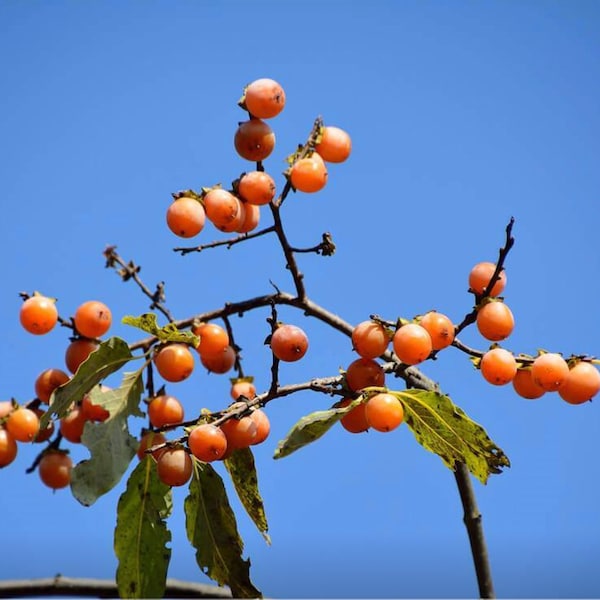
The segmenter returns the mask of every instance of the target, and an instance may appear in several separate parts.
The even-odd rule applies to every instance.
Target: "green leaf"
[[[249,573],[250,561],[242,559],[243,543],[238,532],[235,516],[230,506],[222,479],[210,464],[195,461],[195,473],[190,483],[190,492],[184,503],[187,537],[196,551],[196,560],[201,570],[220,585],[229,585],[233,598],[262,598],[261,592],[255,588],[250,579]]]
[[[181,331],[172,322],[162,327],[158,325],[157,316],[153,313],[144,313],[138,317],[130,316],[123,316],[122,323],[136,327],[154,336],[163,342],[177,342],[189,344],[195,347],[199,345],[199,338],[190,331]]]
[[[472,474],[485,484],[490,474],[502,473],[502,468],[510,467],[510,461],[499,447],[495,445],[481,426],[469,418],[464,411],[451,402],[449,397],[436,392],[411,389],[400,392],[391,392],[402,402],[405,413],[405,422],[414,434],[418,442],[428,450],[437,454],[450,469],[454,470],[457,462],[464,463]]]
[[[234,451],[224,462],[231,478],[238,496],[242,504],[250,517],[268,544],[272,543],[267,532],[268,526],[263,501],[258,489],[258,481],[253,454],[250,448],[242,448]]]
[[[279,442],[274,454],[275,460],[289,455],[295,451],[315,441],[321,437],[336,423],[347,413],[359,404],[363,402],[365,398],[361,396],[344,407],[336,408],[314,412],[302,418],[296,422],[283,440]]]
[[[97,349],[83,362],[70,380],[55,390],[51,396],[49,408],[42,417],[40,425],[42,429],[47,426],[52,415],[56,415],[59,418],[65,416],[72,404],[81,400],[83,396],[104,379],[121,368],[129,361],[134,358],[127,343],[119,337],[113,337],[101,343]]]
[[[172,551],[167,545],[171,540],[171,535],[165,521],[172,511],[172,499],[171,488],[158,479],[156,466],[152,457],[147,456],[141,461],[130,475],[125,492],[120,497],[117,508],[117,520],[114,538],[114,548],[118,563],[116,578],[120,598],[162,598],[165,592],[168,566]]]
[[[99,497],[112,489],[122,478],[137,450],[138,440],[129,433],[127,420],[130,415],[143,416],[139,408],[140,399],[143,392],[142,370],[124,374],[122,385],[116,389],[102,392],[99,385],[89,393],[93,404],[100,404],[111,414],[106,421],[97,423],[86,422],[81,442],[90,450],[91,458],[78,463],[73,470],[71,480],[71,490],[76,499],[85,506],[93,504]]]

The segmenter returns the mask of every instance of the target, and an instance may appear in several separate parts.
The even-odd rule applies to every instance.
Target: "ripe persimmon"
[[[578,361],[569,370],[569,372],[564,382],[558,389],[559,396],[565,401],[570,404],[581,404],[592,399],[600,390],[600,373],[596,367],[591,363],[587,361]]]
[[[236,358],[236,353],[232,346],[228,345],[225,349],[217,354],[207,356],[200,355],[202,365],[209,371],[218,374],[224,374],[231,370],[235,364]]]
[[[4,425],[13,438],[20,442],[30,442],[34,440],[39,431],[40,424],[40,420],[37,414],[32,410],[23,406],[19,406],[10,412]]]
[[[74,406],[65,416],[60,419],[60,432],[64,438],[73,443],[81,443],[82,436],[87,419],[85,417],[79,406]]]
[[[491,301],[485,303],[477,309],[476,324],[477,328],[482,336],[488,340],[496,342],[504,340],[512,333],[515,323],[513,313],[503,301]]]
[[[283,87],[275,80],[268,78],[262,78],[254,81],[247,85],[242,98],[241,103],[252,116],[262,119],[268,119],[276,116],[284,109],[286,98]]]
[[[42,335],[47,333],[53,329],[58,321],[58,313],[54,299],[37,294],[26,299],[23,303],[20,310],[20,322],[24,329],[30,333],[37,335]]]
[[[16,441],[10,433],[9,433],[4,426],[0,426],[0,468],[7,466],[15,460],[18,452],[18,446]]]
[[[145,451],[154,446],[157,446],[166,442],[166,439],[163,433],[150,430],[143,434],[136,452],[137,457],[141,460],[148,454],[149,454],[156,460],[164,450],[164,448],[148,453]]]
[[[230,418],[221,424],[220,426],[227,439],[227,446],[233,448],[245,448],[251,445],[255,442],[258,431],[258,425],[256,421],[249,416],[245,416],[238,418]]]
[[[393,395],[389,393],[383,392],[369,398],[365,404],[365,416],[370,427],[378,431],[387,432],[394,430],[404,421],[404,409],[402,403]]]
[[[390,337],[383,325],[374,321],[368,320],[360,323],[353,329],[351,337],[354,350],[363,358],[373,359],[383,354],[386,350],[390,341]]]
[[[79,367],[89,356],[93,352],[98,348],[99,344],[96,340],[85,338],[77,338],[70,343],[65,352],[65,363],[68,369],[72,374],[76,373]]]
[[[287,362],[293,362],[299,360],[306,354],[309,344],[308,336],[300,327],[290,324],[282,324],[277,327],[271,336],[270,346],[273,353],[279,360]]]
[[[257,429],[256,433],[250,445],[256,445],[261,443],[266,440],[270,432],[270,421],[266,413],[261,408],[254,408],[249,416],[254,422]]]
[[[155,354],[153,359],[155,367],[163,379],[170,382],[179,382],[188,378],[194,370],[194,358],[188,346],[182,343],[169,343],[159,348]]]
[[[221,230],[226,230],[232,226],[238,226],[241,222],[243,218],[241,201],[235,195],[229,191],[221,188],[213,188],[205,194],[203,200],[207,218],[212,222],[214,226]]]
[[[232,386],[230,392],[232,398],[237,401],[242,396],[249,400],[253,399],[256,395],[256,388],[253,382],[246,379],[241,379],[239,380],[232,380]]]
[[[534,359],[531,367],[532,377],[536,384],[546,391],[557,391],[564,383],[569,373],[569,368],[567,363],[561,355],[557,353],[543,353]]]
[[[70,380],[70,376],[61,369],[53,368],[49,368],[39,374],[34,383],[34,388],[36,396],[43,404],[48,404],[53,391],[58,387],[64,384]]]
[[[494,385],[505,385],[512,381],[516,375],[517,371],[517,362],[512,352],[500,347],[496,347],[487,351],[480,360],[480,368],[482,376],[490,383]]]
[[[173,201],[166,210],[166,221],[169,229],[176,235],[183,238],[190,238],[200,233],[203,229],[205,224],[206,216],[205,210],[200,201],[194,198],[185,196],[181,196]]]
[[[159,479],[168,486],[182,486],[190,480],[193,470],[193,465],[191,457],[183,447],[168,447],[158,456],[156,466]]]
[[[402,362],[409,365],[415,365],[427,359],[433,350],[433,346],[430,334],[423,326],[417,323],[408,323],[398,328],[393,337],[392,341],[395,353]]]
[[[237,192],[243,200],[249,204],[261,206],[267,204],[272,201],[275,196],[276,190],[275,182],[269,174],[263,171],[250,171],[242,175],[237,184]]]
[[[352,148],[351,138],[347,132],[337,127],[331,126],[323,126],[321,133],[321,138],[315,147],[316,152],[322,157],[324,161],[332,163],[340,163],[345,161],[350,155]]]
[[[38,472],[41,480],[44,484],[53,489],[59,489],[68,486],[71,480],[71,473],[73,465],[72,460],[68,454],[59,450],[51,450],[43,454],[38,466]]]
[[[102,302],[96,300],[92,300],[82,303],[77,309],[74,316],[74,322],[76,330],[82,336],[88,338],[98,338],[106,333],[110,327],[112,322],[112,315],[108,306]]]
[[[369,428],[369,424],[366,418],[365,409],[365,403],[363,402],[353,408],[340,419],[340,423],[344,429],[351,433],[359,433],[367,431]],[[354,400],[351,398],[346,398],[338,403],[338,407],[344,407],[349,405]]]
[[[274,148],[275,144],[275,135],[271,127],[265,122],[257,118],[251,118],[251,119],[240,123],[236,131],[234,138],[234,146],[238,154],[244,159],[255,162],[260,162],[266,159],[270,155]]]
[[[468,282],[470,291],[476,294],[480,295],[484,293],[496,269],[496,264],[484,261],[477,264],[473,267],[469,274]],[[498,278],[488,295],[493,298],[500,295],[504,289],[506,284],[506,274],[504,270],[501,270]]]
[[[177,398],[166,394],[154,397],[149,403],[147,408],[149,420],[153,427],[159,428],[165,426],[172,425],[176,425],[184,421],[184,409],[181,403]]]
[[[455,334],[455,327],[451,320],[446,315],[436,311],[430,311],[419,319],[419,324],[427,330],[431,338],[433,350],[441,350],[451,345],[454,340]]]
[[[244,217],[240,225],[235,228],[236,233],[248,233],[256,229],[260,221],[260,206],[250,204],[246,202],[242,202]]]
[[[326,166],[323,160],[319,154],[315,153],[310,156],[298,159],[294,162],[289,171],[289,179],[294,189],[307,193],[314,193],[323,189],[327,182],[328,174]]]
[[[522,367],[518,369],[516,374],[512,381],[513,388],[518,395],[526,399],[537,399],[545,394],[545,390],[534,381],[532,375],[531,368]]]
[[[209,423],[204,423],[193,428],[190,432],[188,438],[188,445],[191,452],[198,459],[205,462],[210,462],[220,459],[225,453],[227,449],[227,438],[224,432],[219,427]]]
[[[353,391],[359,391],[366,387],[375,386],[380,387],[384,385],[385,379],[385,374],[381,365],[373,359],[359,358],[352,362],[348,367],[345,374],[346,386]]]
[[[229,345],[229,336],[225,328],[216,323],[210,322],[195,323],[192,327],[192,332],[201,339],[196,347],[197,352],[202,356],[214,356],[223,352]]]

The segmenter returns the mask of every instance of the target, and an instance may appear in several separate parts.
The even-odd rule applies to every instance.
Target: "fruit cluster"
[[[591,360],[580,357],[565,358],[559,353],[540,352],[536,357],[521,355],[516,356],[510,351],[499,346],[498,342],[507,339],[513,331],[515,323],[513,314],[500,295],[504,290],[506,283],[506,272],[501,268],[496,275],[497,264],[489,262],[480,262],[473,267],[468,276],[469,291],[476,297],[475,322],[479,333],[493,345],[485,352],[472,351],[475,363],[485,380],[494,385],[512,384],[517,394],[525,399],[538,399],[547,392],[557,392],[564,401],[571,404],[581,404],[592,399],[600,390],[600,373]],[[385,356],[391,342],[396,357],[407,366],[420,364],[441,350],[453,344],[459,328],[445,314],[431,310],[410,322],[401,320],[395,325],[372,319],[359,323],[352,331],[353,350],[360,356],[345,370],[345,386],[349,394],[336,405],[344,408],[367,387],[385,387],[385,369],[377,359]],[[382,392],[367,397],[366,401],[353,408],[341,418],[340,423],[350,433],[359,433],[372,429],[385,432],[393,430],[403,422],[404,412],[400,400],[392,394]],[[461,343],[458,348],[464,349]]]
[[[202,232],[207,219],[221,232],[245,234],[255,231],[260,221],[260,207],[275,201],[276,185],[273,177],[263,169],[262,163],[272,152],[275,146],[275,134],[266,120],[278,116],[285,106],[286,97],[282,86],[272,79],[264,78],[253,81],[246,87],[238,105],[248,112],[248,119],[239,124],[234,136],[234,147],[239,156],[246,160],[257,163],[257,168],[243,173],[232,182],[231,190],[223,189],[220,184],[204,189],[199,193],[189,190],[173,194],[174,200],[166,210],[166,221],[169,228],[175,235],[184,238],[192,238]],[[319,126],[310,144],[288,157],[289,168],[284,175],[294,190],[311,193],[321,190],[326,184],[328,175],[326,163],[340,163],[346,160],[351,152],[351,138],[344,130],[333,126]]]

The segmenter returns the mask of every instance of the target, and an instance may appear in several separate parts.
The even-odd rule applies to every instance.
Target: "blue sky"
[[[458,322],[473,305],[465,281],[473,263],[496,258],[509,218],[514,215],[516,244],[507,261],[508,284],[504,295],[516,318],[516,329],[504,346],[516,352],[598,353],[600,254],[598,244],[600,172],[600,6],[594,1],[450,2],[252,2],[205,1],[5,2],[0,3],[1,93],[0,98],[1,296],[5,340],[1,347],[2,399],[30,400],[36,375],[49,366],[61,366],[68,334],[59,328],[41,339],[24,333],[18,322],[19,292],[38,290],[58,298],[61,315],[70,316],[85,299],[102,299],[117,317],[145,312],[148,303],[137,290],[104,268],[102,251],[108,243],[143,266],[140,274],[150,286],[165,280],[170,311],[182,318],[272,290],[269,280],[290,292],[293,287],[273,239],[265,238],[234,248],[181,257],[171,250],[182,243],[165,228],[164,215],[173,191],[230,182],[250,166],[233,151],[233,132],[244,114],[236,104],[245,84],[259,77],[277,78],[287,91],[287,108],[272,122],[278,145],[265,165],[282,187],[283,158],[306,138],[316,115],[350,132],[354,151],[347,163],[330,166],[328,186],[320,193],[291,195],[283,213],[288,233],[295,246],[313,246],[329,230],[338,248],[334,257],[300,256],[309,297],[354,324],[375,313],[390,319],[414,316],[434,307]],[[405,426],[390,434],[349,435],[338,427],[317,443],[277,462],[271,458],[277,443],[299,417],[328,405],[326,397],[301,394],[269,404],[273,435],[255,452],[273,545],[268,548],[232,496],[254,583],[269,597],[475,597],[477,589],[454,478],[437,457],[422,450]],[[553,394],[532,402],[485,383],[465,356],[451,348],[423,368],[509,455],[513,467],[484,486],[474,482],[486,532],[497,594],[502,597],[600,597],[600,520],[597,455],[600,418],[596,402],[573,408]],[[23,446],[16,462],[0,474],[5,555],[0,566],[1,578],[68,576],[113,577],[116,565],[112,545],[116,502],[125,482],[87,510],[64,491],[53,494],[26,470],[36,453]],[[304,360],[281,368],[285,384],[334,374],[354,359],[349,340],[296,312],[282,309],[281,316],[304,327],[312,343]],[[268,313],[257,311],[233,322],[247,373],[255,375],[258,389],[268,387],[270,358],[264,341]],[[199,366],[191,379],[171,388],[189,411],[221,408],[229,402],[227,377],[208,376]],[[170,577],[203,581],[184,533],[182,511],[185,490],[176,490]],[[137,332],[116,322],[111,333],[135,342]],[[481,349],[486,346],[475,331],[465,331],[462,340]],[[198,241],[223,237],[208,225]]]

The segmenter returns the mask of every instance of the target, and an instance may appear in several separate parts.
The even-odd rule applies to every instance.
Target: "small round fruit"
[[[80,408],[84,418],[89,421],[102,422],[106,421],[110,416],[110,412],[100,404],[94,404],[90,395],[86,393],[81,402]],[[101,386],[101,391],[106,392],[111,390],[106,386]]]
[[[191,457],[185,449],[181,447],[175,447],[171,448],[165,448],[164,452],[157,458],[157,473],[160,480],[165,484],[171,486],[181,486],[185,484],[190,480],[193,469],[193,465]]]
[[[370,426],[377,431],[388,432],[397,428],[404,421],[404,410],[402,404],[394,395],[387,393],[379,393],[369,398],[365,404],[365,417]]]
[[[183,196],[173,201],[169,206],[166,212],[166,221],[169,229],[176,235],[183,238],[190,238],[195,236],[201,232],[204,227],[206,218],[205,210],[200,202],[194,198]]]
[[[32,442],[35,438],[39,431],[40,421],[36,413],[31,409],[23,407],[18,407],[9,414],[5,423],[5,427],[14,439],[20,442]]]
[[[60,489],[68,486],[71,480],[71,473],[73,465],[72,460],[67,453],[60,451],[52,450],[45,453],[40,460],[38,467],[38,471],[41,481],[47,486],[53,489]]]
[[[301,158],[296,161],[291,167],[289,173],[289,178],[294,189],[307,193],[314,193],[319,191],[324,188],[327,182],[328,174],[327,169],[323,160],[318,154],[314,154],[309,157]]]
[[[561,355],[557,353],[544,353],[539,356],[533,361],[531,369],[532,373],[532,377],[536,384],[546,391],[557,391],[564,383],[569,373],[569,368],[567,363]]]
[[[222,231],[230,228],[230,226],[238,226],[243,219],[242,211],[243,209],[240,199],[229,191],[222,188],[213,188],[206,193],[203,199],[206,216],[213,225]]]
[[[231,418],[224,422],[220,426],[227,439],[228,446],[232,448],[245,448],[251,445],[255,442],[258,431],[257,423],[249,416],[245,416],[240,418]]]
[[[484,294],[496,268],[496,264],[489,262],[480,262],[473,267],[469,274],[468,282],[469,284],[469,290],[478,295]],[[490,297],[495,297],[500,295],[504,289],[506,284],[506,272],[502,270],[497,280],[494,284],[489,294]]]
[[[268,119],[276,116],[284,109],[286,98],[285,93],[281,85],[275,80],[268,78],[262,78],[254,81],[246,86],[242,102],[243,102],[247,111],[253,116],[262,119]]]
[[[60,369],[54,368],[49,368],[39,374],[35,381],[34,386],[36,396],[43,404],[48,404],[53,391],[60,386],[66,383],[70,380],[70,376]]]
[[[72,374],[76,373],[79,367],[89,356],[93,352],[97,349],[99,345],[98,342],[92,339],[83,338],[79,338],[72,341],[67,348],[65,354],[65,363],[68,369]]]
[[[427,359],[433,350],[433,346],[431,337],[426,329],[422,326],[416,323],[409,323],[402,326],[396,331],[392,340],[395,353],[402,362],[409,365],[415,365],[420,363]]]
[[[194,370],[194,358],[188,346],[181,343],[169,343],[159,348],[154,357],[154,364],[158,372],[162,378],[169,382],[179,382],[188,378]]]
[[[357,392],[364,388],[373,386],[382,387],[385,382],[385,374],[381,365],[373,359],[359,358],[352,362],[348,367],[345,374],[346,384],[349,389]]]
[[[441,350],[451,345],[454,340],[455,334],[455,327],[451,320],[445,315],[436,311],[430,311],[420,319],[419,324],[427,330],[431,338],[433,350]]]
[[[365,403],[363,402],[352,409],[340,419],[340,423],[344,429],[351,433],[359,433],[367,431],[369,428],[369,424],[366,418],[365,409]],[[337,406],[341,408],[349,405],[354,400],[351,398],[344,398]]]
[[[485,380],[494,385],[505,385],[512,381],[516,375],[517,371],[517,362],[513,354],[509,351],[503,348],[496,347],[486,352],[483,356],[480,362],[480,370]]]
[[[78,307],[75,313],[74,322],[76,330],[83,336],[89,338],[97,338],[105,334],[111,326],[112,320],[112,314],[107,305],[99,301],[94,300],[85,302]]]
[[[236,353],[232,346],[227,346],[223,351],[215,355],[207,356],[201,356],[201,363],[210,372],[218,374],[224,374],[231,370],[235,364],[236,358]]]
[[[545,390],[541,387],[533,380],[532,373],[530,368],[520,368],[511,382],[516,393],[523,398],[528,399],[537,399],[545,394]]]
[[[141,461],[145,456],[149,454],[156,460],[164,450],[164,448],[156,450],[151,453],[147,453],[146,450],[153,447],[166,442],[166,437],[160,432],[148,431],[142,435],[136,454]]]
[[[201,339],[196,349],[201,356],[209,357],[219,355],[224,352],[229,345],[229,336],[226,329],[215,323],[210,322],[204,323],[205,322],[194,325],[191,331]]]
[[[184,421],[184,409],[180,401],[174,397],[169,395],[161,395],[152,399],[149,403],[147,408],[149,420],[153,427],[158,428],[170,425],[176,425]]]
[[[254,422],[257,428],[256,435],[250,445],[256,445],[265,441],[269,435],[270,431],[270,422],[268,417],[262,409],[257,408],[252,411],[249,416]]]
[[[255,162],[260,162],[266,159],[273,151],[275,144],[275,134],[269,125],[260,119],[252,118],[250,120],[240,123],[234,137],[234,146],[238,154],[244,159]]]
[[[276,358],[285,362],[294,362],[301,359],[306,353],[308,349],[309,343],[307,335],[300,327],[290,324],[282,324],[275,329],[271,336],[270,345],[272,351]]]
[[[347,132],[337,127],[331,126],[324,126],[322,130],[320,142],[315,147],[316,152],[322,157],[324,161],[332,163],[340,163],[345,161],[350,156],[352,148],[351,138]]]
[[[245,380],[241,379],[243,380],[234,381],[231,388],[230,393],[231,397],[236,401],[242,396],[248,400],[252,400],[256,395],[256,387],[252,381]]]
[[[53,329],[58,321],[58,312],[55,304],[55,300],[41,295],[34,295],[25,300],[22,305],[20,311],[20,322],[24,329],[30,333],[37,335],[42,335],[47,333]]]
[[[263,171],[251,171],[243,174],[238,183],[237,192],[243,200],[252,205],[262,206],[267,204],[272,201],[275,196],[276,190],[276,186],[272,177],[267,173]]]
[[[220,459],[225,453],[227,449],[227,438],[224,432],[217,426],[208,423],[204,423],[192,429],[189,434],[188,439],[188,445],[193,455],[200,460],[206,462],[211,462]]]
[[[373,359],[383,354],[386,350],[390,342],[390,338],[385,328],[379,323],[370,320],[359,323],[353,330],[351,338],[354,350],[363,358]]]
[[[492,301],[484,304],[477,310],[476,325],[481,335],[488,340],[496,342],[506,339],[512,333],[515,323],[513,314],[507,305],[500,301]]]
[[[242,205],[244,209],[244,218],[242,222],[235,230],[238,233],[248,233],[256,229],[260,221],[260,207],[255,205],[250,204],[242,201]]]
[[[600,390],[600,372],[592,363],[584,361],[580,361],[571,367],[564,383],[559,387],[558,392],[559,396],[565,401],[570,404],[578,405],[591,400]]]
[[[85,425],[87,421],[80,408],[76,406],[69,411],[69,413],[60,419],[60,432],[64,438],[72,443],[80,443]]]
[[[8,400],[6,401],[0,401],[0,419],[7,416],[10,412],[14,410],[15,407],[12,401]]]
[[[16,441],[4,426],[0,426],[0,469],[12,463],[16,458],[18,450],[18,446]]]

